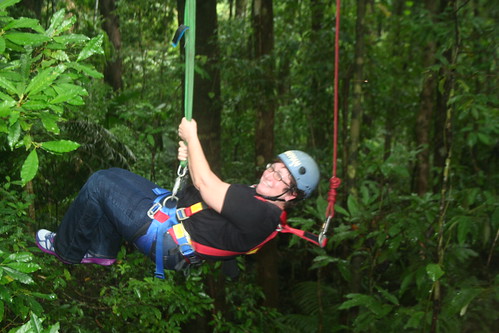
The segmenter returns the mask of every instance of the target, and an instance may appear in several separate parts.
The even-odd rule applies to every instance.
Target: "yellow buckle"
[[[195,204],[190,207],[191,213],[192,214],[194,214],[204,209],[203,208],[202,202],[199,202]]]
[[[191,242],[190,236],[185,230],[182,224],[180,223],[178,224],[176,224],[172,227],[177,241],[182,238],[185,237],[189,245]]]

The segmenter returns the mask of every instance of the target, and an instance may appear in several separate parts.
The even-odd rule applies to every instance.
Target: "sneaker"
[[[55,253],[54,244],[54,240],[56,233],[50,231],[45,229],[40,229],[36,234],[36,244],[43,252],[56,256],[58,255]]]
[[[60,258],[55,252],[54,244],[56,233],[50,231],[45,229],[40,229],[36,234],[36,243],[39,248],[44,252],[55,256],[61,261],[65,263],[69,263]],[[105,266],[111,265],[115,263],[116,259],[112,258],[100,258],[93,255],[88,252],[81,261],[82,264],[95,264]]]

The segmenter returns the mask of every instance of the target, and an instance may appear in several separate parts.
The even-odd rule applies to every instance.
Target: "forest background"
[[[492,332],[499,327],[498,247],[499,217],[497,194],[498,119],[497,78],[498,6],[487,0],[344,0],[341,4],[339,85],[338,176],[342,180],[326,248],[319,248],[293,236],[281,235],[260,253],[239,260],[240,278],[229,280],[217,264],[206,265],[187,274],[169,272],[165,282],[153,278],[154,265],[126,243],[113,267],[66,266],[35,248],[34,233],[40,227],[55,229],[72,199],[92,171],[113,166],[125,167],[171,189],[176,173],[177,126],[183,114],[183,47],[172,48],[170,41],[183,16],[184,1],[122,0],[1,0],[0,5],[0,311],[0,332]],[[332,167],[333,135],[335,1],[321,0],[197,0],[196,67],[194,113],[207,156],[214,169],[227,181],[252,184],[263,167],[278,152],[291,148],[306,150],[319,161],[322,177],[317,195],[290,211],[290,225],[317,233],[324,221]]]

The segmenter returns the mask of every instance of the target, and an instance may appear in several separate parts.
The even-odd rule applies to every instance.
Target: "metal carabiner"
[[[321,229],[321,232],[319,233],[318,240],[320,246],[323,247],[325,246],[325,242],[323,241],[327,240],[326,235],[332,216],[328,216]]]
[[[177,171],[177,177],[174,184],[172,191],[172,196],[176,198],[177,198],[176,195],[178,191],[180,188],[182,179],[187,173],[188,167],[181,164],[180,164]]]
[[[180,177],[184,177],[186,175],[188,168],[188,167],[186,164],[185,166],[181,164],[180,164],[177,171],[177,176]]]

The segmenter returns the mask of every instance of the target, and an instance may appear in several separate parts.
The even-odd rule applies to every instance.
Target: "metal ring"
[[[171,195],[167,197],[163,200],[162,206],[167,207],[169,207],[165,204],[171,200],[174,200],[177,204],[178,200],[178,196],[177,198],[175,195]]]

